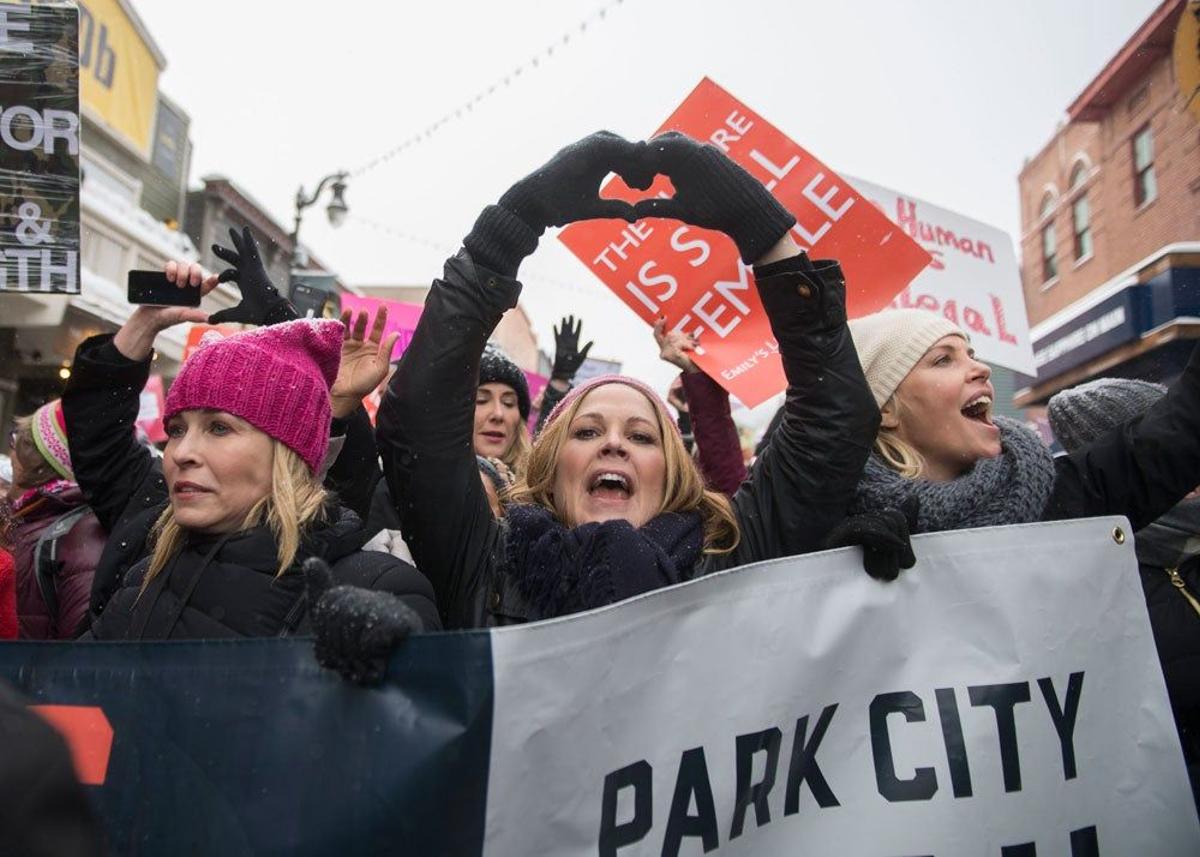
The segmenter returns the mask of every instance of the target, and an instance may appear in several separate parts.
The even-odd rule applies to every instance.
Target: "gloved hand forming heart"
[[[656,217],[673,218],[700,227],[719,230],[733,239],[743,260],[752,265],[787,234],[797,220],[757,179],[711,144],[703,144],[677,132],[668,132],[652,139],[645,144],[641,169],[667,175],[676,189],[674,197],[643,200],[634,205],[636,217]]]
[[[601,185],[607,174],[615,172],[631,187],[644,190],[652,183],[655,173],[648,157],[645,143],[629,141],[608,131],[599,131],[562,149],[545,164],[512,186],[499,200],[499,206],[514,214],[539,234],[548,226],[561,226],[578,220],[616,218],[632,221],[637,218],[634,205],[623,201],[600,198]]]

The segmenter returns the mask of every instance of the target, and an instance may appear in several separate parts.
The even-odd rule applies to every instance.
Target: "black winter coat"
[[[91,601],[93,635],[100,638],[178,638],[274,635],[307,628],[307,606],[298,602],[304,585],[295,565],[276,580],[275,543],[269,531],[262,527],[216,539],[192,535],[178,557],[154,580],[141,599],[136,598],[149,555],[148,535],[168,500],[160,462],[136,440],[133,429],[139,406],[139,395],[149,375],[150,360],[139,362],[126,359],[113,345],[111,334],[86,339],[77,349],[72,373],[62,400],[76,478],[110,538],[96,568]],[[296,562],[316,554],[330,561],[335,582],[387,590],[399,596],[422,617],[425,631],[440,628],[430,585],[412,566],[386,554],[359,551],[365,537],[358,517],[333,503],[325,510],[327,523],[314,525],[305,535]]]
[[[1054,459],[1056,478],[1043,520],[1051,520],[1110,515],[1128,516],[1135,533],[1169,511],[1200,483],[1200,345],[1194,350],[1184,372],[1146,413],[1114,429],[1088,445]]]
[[[1165,568],[1140,562],[1139,569],[1154,638],[1182,745],[1194,781],[1193,788],[1200,803],[1200,782],[1196,781],[1200,771],[1200,616],[1184,596],[1177,590]],[[1178,566],[1178,573],[1192,596],[1200,597],[1200,557],[1193,557]]]
[[[433,284],[415,334],[389,386],[377,416],[377,440],[386,478],[417,567],[432,580],[444,624],[453,629],[526,622],[533,613],[505,566],[507,527],[493,517],[483,492],[472,447],[474,400],[481,350],[505,310],[516,305],[521,283],[479,267],[465,250],[447,261],[443,278]],[[759,461],[732,501],[741,532],[741,542],[731,554],[703,556],[695,568],[684,570],[689,577],[752,562],[819,549],[828,531],[844,517],[878,427],[879,417],[846,326],[844,283],[836,264],[806,274],[807,259],[799,257],[756,269],[756,278],[782,355],[789,384],[784,417],[774,446]]]

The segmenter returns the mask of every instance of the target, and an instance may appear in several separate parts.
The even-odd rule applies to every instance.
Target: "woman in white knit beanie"
[[[1200,358],[1196,353],[1169,392],[1140,418],[1120,424],[1071,454],[1054,459],[1038,437],[1020,423],[992,415],[994,394],[988,366],[976,359],[967,334],[945,317],[920,310],[885,310],[849,323],[867,380],[881,413],[881,426],[851,511],[860,513],[911,507],[912,496],[920,501],[915,533],[1109,514],[1128,515],[1136,531],[1167,511],[1200,482]]]

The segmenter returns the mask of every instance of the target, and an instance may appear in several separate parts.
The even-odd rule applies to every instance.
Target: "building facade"
[[[7,426],[14,414],[26,413],[61,393],[77,343],[93,333],[115,330],[128,316],[125,273],[132,269],[158,269],[170,258],[196,258],[193,244],[179,231],[191,151],[188,114],[158,91],[158,78],[167,61],[128,0],[81,0],[78,4],[80,19],[80,142],[81,292],[77,295],[0,293],[0,426]],[[183,333],[169,330],[160,340],[158,371],[172,374],[183,351]],[[235,292],[224,290],[210,301],[215,308],[233,301]],[[0,441],[0,452],[7,443],[7,432]]]
[[[1026,162],[1020,174],[1022,278],[1038,375],[1025,379],[1015,397],[1017,405],[1035,410],[1057,391],[1100,376],[1138,377],[1169,382],[1179,374],[1200,331],[1200,126],[1179,84],[1174,50],[1177,29],[1187,8],[1184,0],[1165,0],[1068,107],[1066,120],[1042,149]]]

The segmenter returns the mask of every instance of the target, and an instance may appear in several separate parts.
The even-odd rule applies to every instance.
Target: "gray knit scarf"
[[[1135,548],[1137,557],[1140,563],[1166,568],[1177,567],[1186,561],[1200,554],[1200,497],[1181,502],[1155,521],[1135,534]]]
[[[953,480],[942,482],[905,478],[890,468],[873,452],[869,458],[850,511],[854,514],[899,507],[908,496],[916,494],[920,502],[917,532],[934,532],[988,526],[1034,522],[1042,519],[1055,479],[1055,468],[1050,453],[1037,436],[1014,420],[996,416],[995,423],[1000,429],[1002,452],[997,458],[978,460],[969,472]]]

